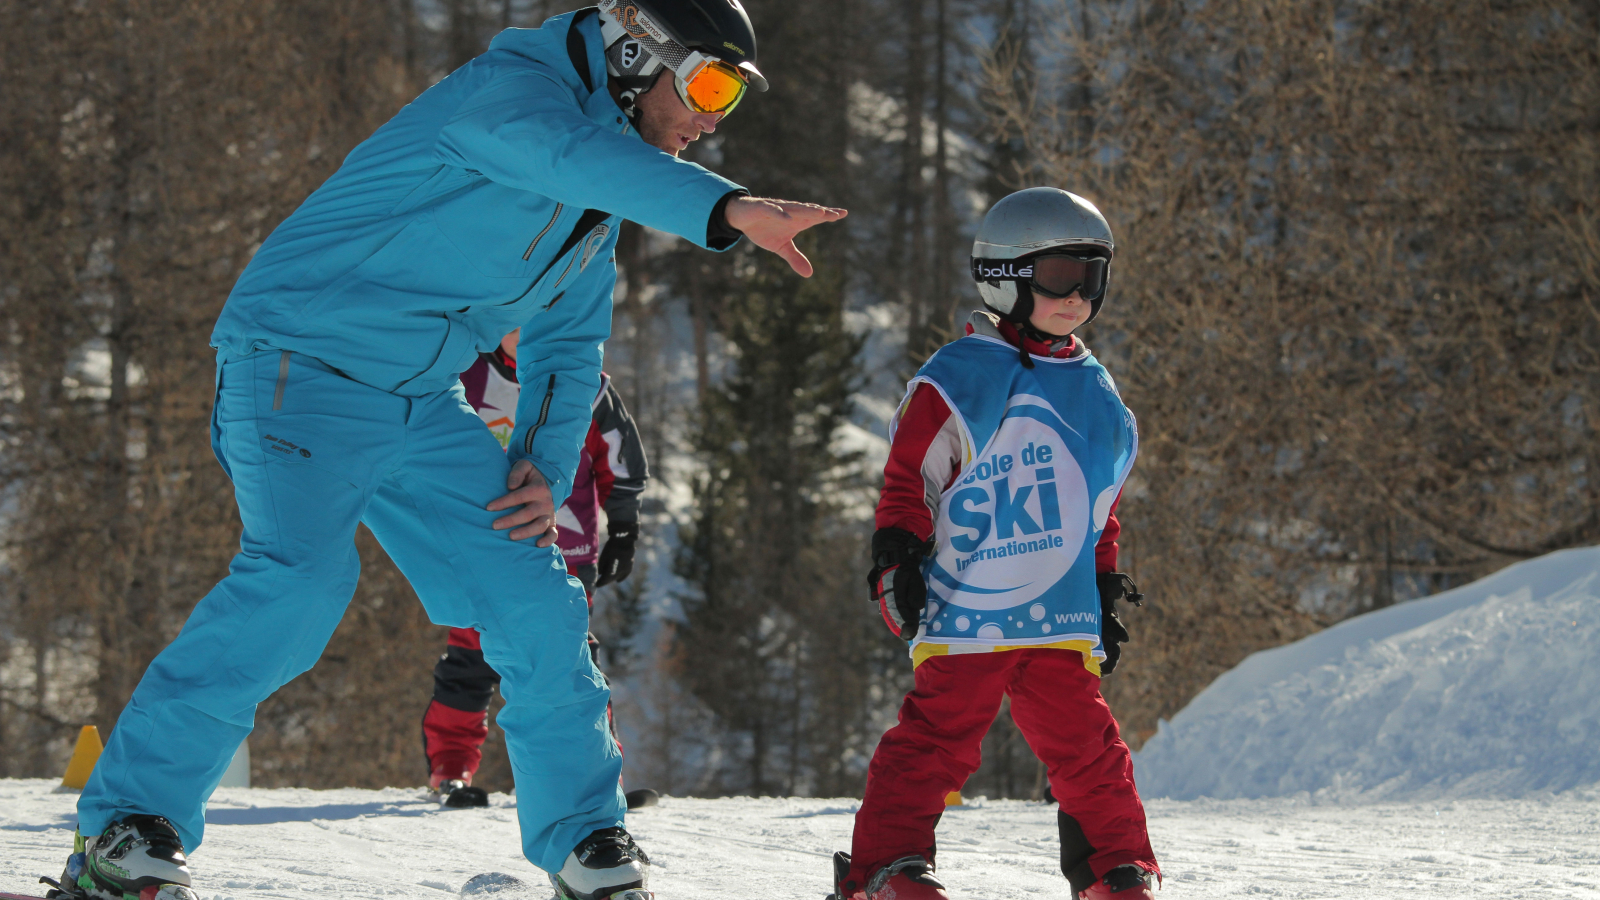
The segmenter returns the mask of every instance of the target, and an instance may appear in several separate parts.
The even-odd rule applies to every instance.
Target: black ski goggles
[[[1077,291],[1084,300],[1095,301],[1103,295],[1107,285],[1110,260],[1102,256],[1067,252],[1053,252],[1016,260],[972,259],[972,273],[975,281],[997,282],[1003,280],[1025,281],[1035,293],[1055,299],[1062,299]]]

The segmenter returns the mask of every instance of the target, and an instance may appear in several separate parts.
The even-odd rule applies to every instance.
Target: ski
[[[62,900],[70,895],[60,889],[58,882],[47,877],[40,877],[39,883],[49,886],[50,890],[46,891],[44,895],[33,895],[0,891],[0,900]]]
[[[521,879],[505,873],[491,872],[477,875],[468,880],[459,892],[464,897],[474,897],[501,894],[533,894],[532,890],[528,884]]]
[[[483,788],[462,785],[451,788],[447,791],[442,788],[430,795],[443,806],[454,809],[483,808],[489,805],[488,794]],[[658,792],[650,789],[636,789],[625,793],[627,809],[634,810],[658,805],[660,798]]]
[[[851,862],[851,857],[849,853],[842,851],[836,851],[832,858],[832,883],[834,887],[834,892],[827,895],[826,900],[844,900],[842,884],[848,875]]]
[[[503,873],[494,872],[480,874],[468,880],[459,893],[466,898],[489,897],[504,894],[503,900],[512,900],[517,897],[530,897],[547,898],[548,894],[543,889],[537,890],[518,877]],[[632,887],[595,900],[654,900],[653,892]],[[560,898],[574,898],[573,894],[562,887],[553,877],[551,883]]]
[[[482,788],[471,786],[461,786],[453,789],[441,796],[440,801],[444,807],[456,809],[473,808],[485,808],[489,805],[487,792]]]
[[[651,789],[637,789],[635,790],[627,791],[625,795],[627,808],[631,810],[656,806],[660,798],[658,792]]]
[[[43,896],[0,891],[0,900],[80,900],[81,894],[63,890],[58,882],[47,877],[40,877],[40,883],[49,885],[50,889]],[[153,885],[145,888],[138,896],[143,900],[180,900],[184,897],[194,900],[199,900],[190,888],[176,885]],[[181,888],[181,893],[164,890],[165,888]],[[135,895],[124,895],[131,898]]]

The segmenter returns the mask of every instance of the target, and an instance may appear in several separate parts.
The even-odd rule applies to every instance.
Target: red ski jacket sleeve
[[[648,464],[643,443],[636,424],[611,381],[607,379],[604,391],[596,403],[586,445],[591,460],[597,499],[610,521],[633,522],[638,520],[641,495],[648,481]]]

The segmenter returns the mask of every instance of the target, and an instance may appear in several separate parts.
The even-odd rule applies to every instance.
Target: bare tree
[[[6,491],[12,505],[5,534],[6,578],[0,613],[13,661],[33,657],[33,696],[20,695],[6,678],[0,710],[7,731],[24,728],[35,753],[15,774],[57,774],[77,725],[111,726],[145,667],[224,571],[239,532],[230,490],[207,439],[215,372],[207,336],[234,279],[266,233],[320,182],[349,148],[408,98],[406,74],[395,51],[392,9],[353,1],[269,4],[186,0],[125,0],[85,5],[10,2],[1,6],[6,77],[0,88],[8,151],[0,161],[7,228],[0,259],[7,341],[2,352]],[[401,603],[384,610],[384,597],[408,592],[397,573],[369,547],[368,580],[350,618],[336,640],[411,656],[421,699],[435,630]],[[340,727],[373,733],[404,750],[408,766],[380,768],[401,752],[319,762],[331,783],[388,783],[416,769],[414,712],[372,703],[394,687],[370,676],[359,688],[343,687]],[[315,722],[266,730],[259,762],[268,775],[284,766],[273,741],[336,726]],[[319,688],[340,664],[337,660],[287,693]],[[282,697],[262,709],[263,723],[284,724]],[[368,671],[365,657],[345,670]]]
[[[1006,98],[1001,126],[1023,136],[1042,169],[1012,183],[1053,183],[1094,199],[1110,218],[1120,243],[1107,313],[1089,332],[1089,343],[1107,360],[1142,427],[1142,460],[1123,497],[1124,557],[1154,600],[1133,622],[1137,641],[1107,691],[1121,716],[1142,735],[1241,657],[1355,612],[1459,583],[1517,559],[1600,540],[1600,499],[1594,479],[1600,324],[1595,309],[1596,132],[1600,125],[1600,22],[1592,5],[1561,0],[1417,4],[1240,0],[1196,6],[1164,2],[1107,7],[1074,0],[1060,5],[1037,85],[1018,84],[1012,55],[992,56],[988,84]]]

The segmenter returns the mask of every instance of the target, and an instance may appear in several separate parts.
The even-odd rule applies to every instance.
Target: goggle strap
[[[1019,265],[1017,259],[1003,259],[971,258],[971,274],[975,281],[997,284],[1001,281],[1011,281],[1021,284],[1028,284],[1031,288],[1040,289],[1048,296],[1055,296],[1036,284],[1032,259],[1025,265]],[[1082,260],[1090,272],[1098,263],[1101,273],[1099,291],[1093,296],[1084,296],[1084,300],[1092,302],[1102,297],[1107,284],[1110,260],[1097,256]],[[1080,291],[1089,283],[1085,280],[1073,289]]]
[[[676,42],[645,13],[625,0],[601,0],[598,7],[603,15],[609,15],[629,36],[637,41],[668,68],[681,75],[686,62],[693,56],[705,59],[696,51],[691,51]],[[622,21],[628,9],[632,9],[634,14],[630,21]]]

